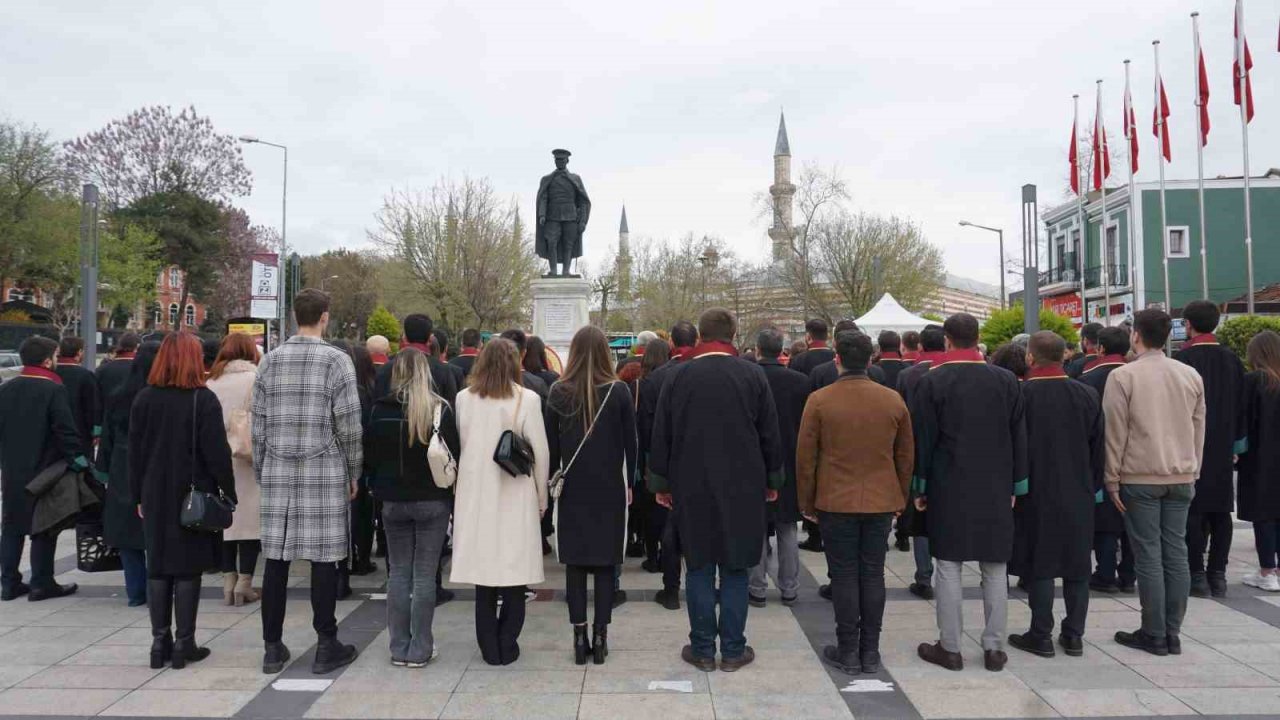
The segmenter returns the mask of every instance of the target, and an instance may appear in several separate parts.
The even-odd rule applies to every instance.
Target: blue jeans
[[[449,504],[443,501],[427,501],[407,502],[384,501],[383,518],[388,544],[389,577],[387,598],[391,656],[393,660],[414,663],[425,663],[431,658],[434,643],[432,625],[436,600],[436,574],[451,512]]]
[[[1195,493],[1193,483],[1166,485],[1121,484],[1121,498],[1127,510],[1124,517],[1134,554],[1142,616],[1142,631],[1156,638],[1179,635],[1187,607],[1190,585],[1190,571],[1185,537],[1188,511]]]
[[[843,653],[878,650],[886,599],[884,568],[888,537],[893,521],[893,513],[860,514],[819,512],[819,519],[829,571],[839,649]]]
[[[746,645],[745,628],[748,611],[748,569],[731,569],[711,563],[700,568],[686,570],[686,598],[691,629],[690,638],[693,655],[699,658],[715,658],[716,642],[718,636],[722,659],[736,659],[744,654]],[[720,606],[718,619],[716,607],[716,586],[717,570],[720,578]]]
[[[934,567],[930,553],[929,538],[924,536],[912,537],[912,546],[916,569],[914,576],[914,582],[921,585],[931,586]]]
[[[127,598],[131,604],[138,605],[147,602],[147,571],[145,553],[142,549],[133,549],[123,548],[118,551],[122,561]]]

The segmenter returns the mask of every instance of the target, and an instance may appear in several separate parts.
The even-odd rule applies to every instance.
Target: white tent
[[[919,331],[933,321],[916,316],[905,309],[889,294],[885,293],[872,309],[855,320],[860,330],[868,335],[874,340],[882,330],[890,330],[900,333],[912,330]]]

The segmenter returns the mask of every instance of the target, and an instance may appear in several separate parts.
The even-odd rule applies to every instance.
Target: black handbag
[[[231,526],[236,505],[225,497],[220,488],[216,494],[197,489],[195,481],[196,470],[197,418],[197,410],[198,390],[193,394],[192,429],[192,454],[190,487],[182,507],[179,520],[182,527],[191,531],[210,533],[220,533]]]
[[[504,431],[500,437],[494,452],[493,459],[504,471],[513,477],[528,476],[532,474],[534,463],[534,456],[533,449],[528,440],[515,432],[514,425],[519,415],[521,404],[523,399],[524,387],[517,386],[518,399],[512,422],[512,427]]]

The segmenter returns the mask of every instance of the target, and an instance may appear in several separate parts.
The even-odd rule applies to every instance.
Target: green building
[[[1161,243],[1161,202],[1158,182],[1135,183],[1135,202],[1131,202],[1127,185],[1106,190],[1107,240],[1105,254],[1100,239],[1102,205],[1100,192],[1089,193],[1084,210],[1088,218],[1083,262],[1084,302],[1081,302],[1081,265],[1076,251],[1080,246],[1080,214],[1075,201],[1053,208],[1044,214],[1045,236],[1041,238],[1039,292],[1042,305],[1075,319],[1079,325],[1083,306],[1085,322],[1105,322],[1104,276],[1110,288],[1110,324],[1116,324],[1131,316],[1135,309],[1165,306],[1164,258],[1168,258],[1169,299],[1175,317],[1186,303],[1205,296],[1202,287],[1201,235],[1196,180],[1166,181],[1165,202],[1167,220],[1166,235]],[[1221,304],[1246,294],[1247,284],[1242,180],[1235,178],[1205,180],[1205,225],[1207,238],[1208,298]],[[1255,290],[1280,282],[1280,170],[1272,170],[1263,177],[1250,180],[1251,192],[1254,275]],[[1140,218],[1129,235],[1132,217]]]

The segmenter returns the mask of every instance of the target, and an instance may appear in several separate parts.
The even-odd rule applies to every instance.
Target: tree
[[[210,119],[198,115],[193,105],[183,109],[176,115],[168,105],[139,108],[123,118],[111,121],[106,127],[66,143],[65,150],[69,168],[76,177],[91,179],[98,184],[110,207],[124,207],[148,196],[175,193],[188,193],[207,200],[225,200],[249,194],[252,186],[251,174],[243,162],[240,144],[233,135],[217,134]]]
[[[113,220],[100,235],[99,246],[99,300],[102,305],[113,308],[122,307],[131,310],[155,298],[156,280],[164,266],[163,256],[164,248],[163,242],[157,234],[138,224]]]
[[[540,266],[514,201],[505,204],[497,198],[488,181],[465,178],[461,181],[442,180],[426,192],[391,192],[375,217],[376,225],[368,236],[388,254],[390,262],[400,264],[420,295],[426,311],[434,315],[445,328],[473,327],[488,328],[528,324],[529,288]]]
[[[802,317],[819,314],[829,321],[833,320],[824,298],[820,274],[815,264],[815,237],[813,232],[829,213],[841,210],[849,199],[847,184],[836,167],[826,171],[813,164],[806,164],[801,170],[796,183],[795,204],[799,212],[790,233],[788,256],[779,266],[779,278],[794,294],[799,301],[799,311]],[[767,192],[756,195],[756,203],[761,217],[772,217],[774,211],[772,198]]]
[[[369,316],[365,328],[367,338],[376,335],[380,335],[387,338],[391,344],[393,353],[398,349],[398,341],[402,334],[400,322],[385,306],[378,304]]]
[[[992,350],[1009,341],[1017,335],[1025,332],[1023,304],[1019,303],[1005,310],[994,310],[986,322],[981,326],[980,333],[981,342],[987,345],[988,349]],[[1056,333],[1072,344],[1080,340],[1071,320],[1048,309],[1042,307],[1039,312],[1039,325],[1041,330],[1048,330]]]
[[[904,306],[918,306],[934,293],[943,280],[944,266],[941,252],[926,241],[917,225],[895,217],[886,218],[864,213],[854,215],[842,210],[830,214],[809,229],[815,253],[815,265],[830,291],[813,293],[812,302],[819,313],[827,318],[843,315],[859,316],[873,307],[882,293],[889,292]]]
[[[1216,333],[1218,340],[1236,353],[1241,360],[1246,360],[1248,343],[1259,333],[1265,330],[1269,330],[1280,333],[1280,318],[1269,316],[1245,315],[1231,318],[1222,323]]]
[[[302,276],[307,287],[322,288],[330,294],[330,334],[339,337],[357,339],[377,306],[378,288],[374,266],[367,256],[361,253],[345,249],[338,249],[302,259]]]
[[[249,315],[252,266],[252,256],[256,253],[267,253],[279,247],[279,235],[275,229],[252,224],[248,215],[242,209],[221,205],[222,229],[225,241],[221,257],[216,259],[209,293],[199,296],[206,308],[206,317],[220,325],[228,319]]]
[[[53,195],[59,195],[68,188],[68,175],[56,144],[49,140],[48,133],[36,127],[0,122],[0,277],[13,278],[24,253],[39,241],[30,223],[34,207]]]

